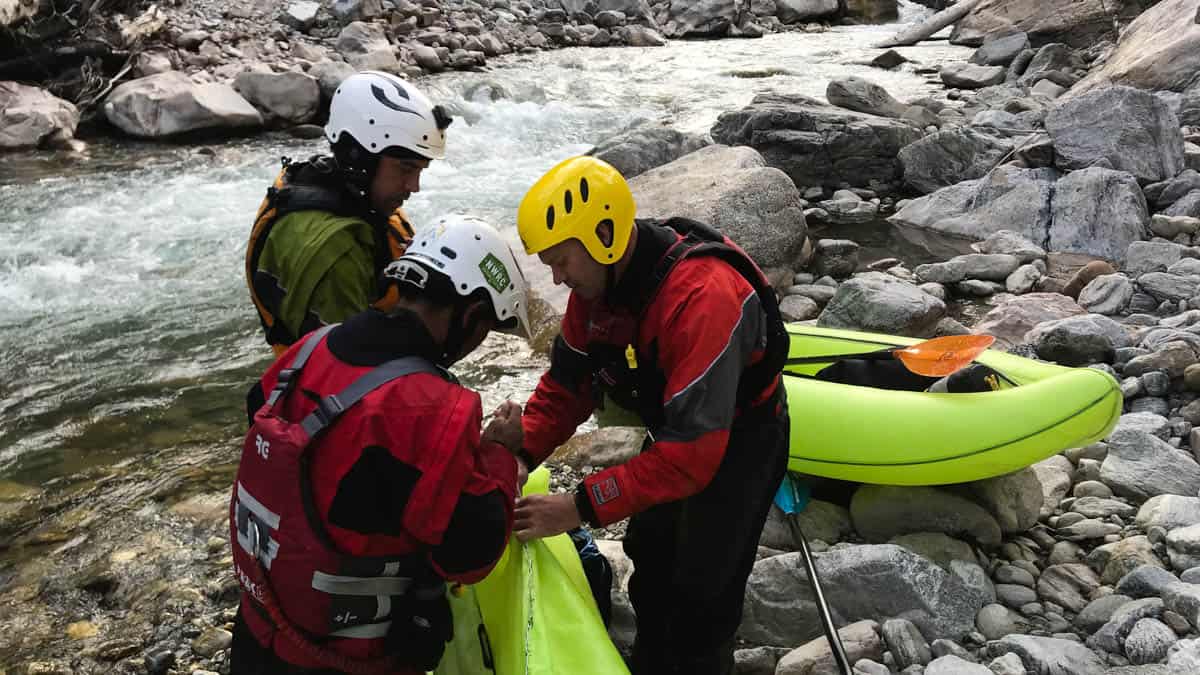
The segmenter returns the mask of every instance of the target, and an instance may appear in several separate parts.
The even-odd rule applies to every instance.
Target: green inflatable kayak
[[[1101,371],[1087,368],[1067,368],[989,349],[975,360],[1000,372],[1016,385],[981,393],[938,393],[897,391],[828,382],[810,378],[829,363],[790,365],[784,370],[791,420],[789,469],[799,473],[865,483],[896,485],[932,485],[966,482],[1002,475],[1037,462],[1063,450],[1093,443],[1109,435],[1122,411],[1122,396],[1117,381]],[[919,339],[789,324],[791,358],[864,353],[918,343]]]

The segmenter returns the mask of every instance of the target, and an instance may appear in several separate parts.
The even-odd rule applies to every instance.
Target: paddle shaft
[[[823,592],[814,561],[806,539],[799,524],[796,514],[792,513],[786,515],[793,538],[800,548],[801,555],[805,565],[807,574],[811,582],[820,618],[836,664],[842,675],[853,675],[852,669],[835,626]]]

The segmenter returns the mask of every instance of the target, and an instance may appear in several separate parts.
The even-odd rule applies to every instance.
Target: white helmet
[[[401,147],[431,160],[443,158],[445,153],[445,129],[450,119],[439,106],[434,106],[428,98],[409,83],[397,76],[377,71],[363,71],[347,77],[338,87],[331,100],[328,124],[324,129],[330,144],[336,144],[344,134],[349,134],[366,150],[372,154],[378,154],[389,148]]]
[[[383,275],[395,278],[411,278],[411,262],[421,263],[446,275],[458,295],[465,297],[480,289],[486,290],[494,307],[498,330],[519,335],[530,336],[527,312],[526,281],[510,247],[495,228],[480,218],[459,213],[440,216],[434,223],[419,230],[403,255],[388,266]]]

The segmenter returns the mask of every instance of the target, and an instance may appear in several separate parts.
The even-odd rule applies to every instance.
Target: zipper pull
[[[630,370],[636,370],[638,367],[635,350],[632,344],[628,345],[625,351],[625,357]]]

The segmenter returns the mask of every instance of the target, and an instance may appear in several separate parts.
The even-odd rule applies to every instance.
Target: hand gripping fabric
[[[493,571],[479,584],[458,587],[448,592],[455,621],[454,637],[434,675],[477,675],[491,673],[498,675],[621,675],[629,672],[605,629],[576,550],[568,534],[521,543],[514,537]],[[525,495],[548,492],[549,472],[543,467],[532,472],[524,490]]]

